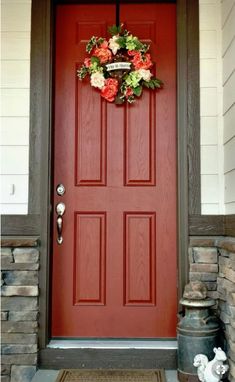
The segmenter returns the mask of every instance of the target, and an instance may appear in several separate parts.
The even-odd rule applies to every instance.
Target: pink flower
[[[89,58],[85,58],[84,63],[85,67],[88,68],[91,66],[91,59]]]
[[[110,50],[106,48],[96,48],[94,51],[93,56],[97,57],[98,58],[99,58],[101,64],[108,62],[111,59],[112,55],[112,54]]]
[[[133,90],[129,87],[127,89],[126,87],[125,95],[127,99],[128,97],[133,95]]]
[[[101,48],[106,49],[108,48],[108,43],[105,39],[100,45]]]
[[[129,56],[134,56],[139,53],[138,51],[134,50],[128,50],[128,52],[127,52]]]
[[[141,55],[141,53],[137,52],[139,53],[135,54],[132,60],[132,62],[136,70],[141,69],[148,69],[152,67],[153,63],[152,63],[150,54]]]
[[[101,91],[101,96],[105,98],[107,101],[112,102],[113,102],[117,94],[118,90],[118,80],[111,78],[109,78],[105,80],[105,84]]]

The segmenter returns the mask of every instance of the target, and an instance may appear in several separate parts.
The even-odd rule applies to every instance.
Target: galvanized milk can
[[[185,309],[185,313],[178,325],[178,379],[182,382],[198,381],[197,370],[193,365],[194,357],[200,353],[205,354],[210,359],[214,358],[213,348],[219,346],[219,334],[220,328],[218,319],[214,316],[209,314],[209,310],[216,302],[212,299],[208,298],[201,300],[192,300],[183,298],[180,302]]]

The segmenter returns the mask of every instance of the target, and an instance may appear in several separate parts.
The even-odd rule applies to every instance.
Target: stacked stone
[[[190,269],[189,276],[190,281],[200,281],[204,282],[207,287],[208,291],[208,296],[217,300],[219,296],[217,290],[218,264],[218,251],[215,245],[215,238],[208,238],[194,237],[190,239],[189,256]]]
[[[204,282],[208,289],[208,295],[217,300],[217,307],[219,316],[224,325],[228,348],[228,357],[230,369],[229,374],[229,378],[230,382],[235,382],[235,238],[223,237],[191,237],[190,241],[189,252],[190,271],[189,275],[190,281],[195,281],[199,280]]]
[[[14,239],[3,240],[2,245],[8,245],[1,250],[1,294],[2,298],[1,313],[2,335],[1,339],[2,345],[2,359],[1,382],[30,382],[36,371],[38,344],[37,346],[38,314],[38,280],[39,258],[39,252],[37,248],[37,240],[33,239],[27,239],[22,240]]]
[[[225,328],[225,333],[227,341],[228,347],[228,352],[230,368],[230,372],[229,379],[231,382],[235,382],[235,238],[225,238],[222,240],[218,240],[217,244],[219,251],[219,268],[218,285],[217,289],[219,294],[220,302],[219,300],[219,305],[220,319],[224,322]]]

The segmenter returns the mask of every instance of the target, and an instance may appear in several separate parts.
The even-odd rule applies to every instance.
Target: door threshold
[[[60,339],[52,339],[46,347],[53,349],[177,349],[177,340],[151,340],[147,339],[143,340],[123,340],[125,339],[119,340],[107,339],[103,340],[97,339],[98,340],[93,339],[89,340],[89,339],[85,340],[75,339],[64,340]]]

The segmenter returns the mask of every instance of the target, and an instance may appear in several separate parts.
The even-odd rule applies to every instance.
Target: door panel
[[[54,216],[52,293],[52,337],[115,337],[120,338],[137,337],[175,337],[177,301],[176,276],[177,259],[176,246],[176,45],[176,17],[174,4],[121,4],[121,19],[130,31],[144,41],[151,43],[151,53],[156,65],[156,73],[164,82],[164,89],[153,93],[146,89],[135,104],[118,106],[106,102],[87,80],[80,82],[76,76],[76,70],[86,57],[85,46],[92,35],[107,36],[107,27],[115,23],[115,5],[62,5],[57,7],[56,24],[55,98],[54,210],[58,202],[66,203],[66,211],[63,217],[63,244],[57,245],[56,212]],[[67,190],[63,196],[56,195],[56,186],[62,182]]]

